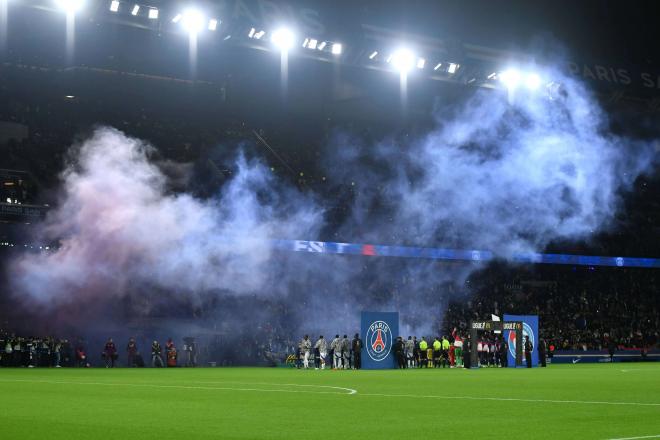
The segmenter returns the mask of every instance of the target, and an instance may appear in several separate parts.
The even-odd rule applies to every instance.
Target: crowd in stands
[[[660,340],[660,299],[658,295],[658,271],[643,269],[546,267],[508,269],[500,268],[488,270],[474,278],[473,295],[469,300],[454,301],[448,307],[445,320],[447,325],[466,329],[470,320],[489,319],[491,314],[530,314],[539,316],[541,337],[557,350],[606,350],[612,345],[621,348],[656,348]]]

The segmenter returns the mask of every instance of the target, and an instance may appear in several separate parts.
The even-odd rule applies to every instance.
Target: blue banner
[[[416,258],[438,260],[481,262],[488,262],[502,257],[489,250],[468,250],[382,245],[332,242],[297,240],[271,240],[272,244],[275,249],[286,251],[332,254],[339,254],[407,258]],[[660,259],[654,258],[645,258],[577,255],[561,254],[520,253],[509,256],[513,262],[536,264],[551,264],[583,266],[660,268]]]
[[[395,338],[399,336],[399,316],[398,312],[363,312],[361,314],[361,333],[363,340],[363,347],[361,355],[363,369],[391,369],[396,367],[396,360],[393,351],[393,346]]]
[[[538,315],[509,315],[505,314],[503,317],[503,321],[519,321],[523,323],[523,338],[528,337],[533,346],[532,357],[532,367],[538,367],[538,352],[537,348],[538,340]],[[513,366],[515,365],[516,344],[520,341],[516,341],[516,335],[515,331],[508,330],[504,330],[503,335],[508,344],[508,365]],[[526,361],[523,347],[523,366],[526,367]]]
[[[561,351],[556,351],[549,360],[552,364],[561,363],[575,364],[584,363],[611,363],[609,352],[606,350],[591,350],[587,351],[581,350],[563,350]],[[616,350],[613,357],[614,362],[658,361],[660,361],[660,350],[652,350],[643,353],[641,349]]]

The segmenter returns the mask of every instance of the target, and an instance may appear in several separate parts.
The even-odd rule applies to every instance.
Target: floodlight
[[[182,16],[181,14],[178,14],[174,16],[172,20],[172,23],[177,23],[181,20]]]
[[[514,89],[517,87],[520,80],[520,72],[514,69],[508,69],[500,74],[499,77],[500,81],[510,90]]]
[[[112,0],[110,6],[110,11],[113,12],[118,12],[120,4],[121,3],[117,0]]]
[[[293,47],[295,38],[293,32],[286,28],[280,28],[273,33],[271,37],[272,43],[282,51],[287,51]]]
[[[369,59],[373,59],[372,60],[378,55],[378,51],[374,51],[369,55]]]
[[[208,25],[208,30],[212,31],[216,31],[217,29],[218,24],[218,20],[216,19],[210,19]]]
[[[407,72],[412,69],[415,64],[415,58],[414,54],[410,51],[406,49],[400,49],[392,54],[391,61],[392,65],[402,74]]]
[[[140,7],[137,3],[133,8],[131,12],[131,15],[135,16],[139,13]]]
[[[198,10],[194,9],[187,9],[182,15],[181,19],[181,23],[184,29],[191,34],[196,34],[200,32],[204,29],[204,23],[205,21],[203,15]]]
[[[494,72],[490,73],[487,77],[488,79],[492,80],[496,78],[497,74],[496,72]]]
[[[327,43],[324,41],[322,42],[318,45],[318,50],[322,50],[321,51],[325,48]]]
[[[254,34],[254,39],[260,40],[258,39],[260,39],[265,35],[265,31],[261,30]]]
[[[331,53],[335,55],[340,55],[342,52],[342,45],[339,43],[333,43],[331,49]]]
[[[437,71],[442,65],[442,63],[437,63],[434,67],[434,69],[432,70]]]
[[[317,48],[318,40],[310,38],[306,38],[304,42],[303,43],[303,47],[313,50]]]
[[[150,10],[149,8],[148,17],[150,19],[158,19],[159,15],[159,10],[155,8],[151,8]]]
[[[539,75],[535,73],[528,73],[525,79],[525,83],[526,87],[530,90],[536,90],[540,87],[541,83],[541,79]]]
[[[426,60],[425,59],[420,57],[417,61],[417,68],[422,69],[425,67]]]
[[[460,66],[459,65],[459,64],[454,63],[450,63],[447,70],[448,73],[453,74],[457,71]]]
[[[82,9],[85,4],[85,0],[55,0],[55,2],[59,8],[63,10],[69,14],[73,14],[77,12]]]

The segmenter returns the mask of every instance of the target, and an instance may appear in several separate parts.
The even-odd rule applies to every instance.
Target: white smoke
[[[654,153],[651,144],[616,136],[608,130],[608,120],[592,95],[579,83],[564,77],[562,90],[544,93],[520,91],[511,103],[503,93],[483,90],[478,91],[456,111],[454,107],[437,113],[438,128],[423,138],[402,144],[392,141],[384,142],[375,149],[371,146],[355,146],[345,140],[335,148],[342,160],[358,164],[339,168],[338,178],[352,178],[360,189],[353,211],[353,219],[345,224],[344,235],[351,236],[359,229],[362,240],[382,242],[385,237],[394,237],[399,242],[424,246],[450,246],[492,250],[499,255],[508,256],[515,252],[539,252],[552,240],[585,238],[608,226],[619,205],[622,193],[629,189],[637,177],[650,169]],[[379,161],[376,169],[362,166],[359,156]],[[372,206],[390,206],[389,215],[373,214]],[[554,78],[562,74],[553,71]],[[370,224],[368,231],[361,227]]]
[[[59,248],[49,253],[25,255],[11,267],[16,291],[43,304],[122,298],[148,285],[195,300],[197,293],[212,291],[219,295],[274,295],[299,311],[299,327],[331,330],[355,328],[358,310],[371,306],[401,310],[403,320],[428,328],[430,316],[440,317],[446,298],[442,287],[449,280],[461,280],[470,269],[444,268],[434,262],[398,259],[327,256],[273,253],[269,239],[317,239],[326,220],[317,197],[295,189],[276,179],[262,163],[238,155],[235,175],[219,191],[218,197],[201,201],[188,194],[170,193],[163,172],[149,159],[152,148],[113,129],[101,129],[79,147],[73,161],[63,173],[61,202],[38,228],[43,236],[60,240]],[[511,103],[503,93],[481,90],[459,107],[437,111],[437,128],[419,139],[362,144],[346,135],[336,137],[335,154],[323,163],[335,181],[355,181],[357,192],[347,220],[336,228],[337,241],[489,249],[505,257],[517,251],[541,251],[551,240],[584,238],[609,225],[620,203],[621,195],[639,175],[651,169],[654,152],[650,144],[617,136],[609,131],[609,123],[593,96],[580,84],[553,72],[564,88],[553,95],[521,93]]]
[[[322,224],[322,213],[311,198],[274,182],[272,175],[263,164],[238,156],[236,176],[222,189],[217,199],[201,201],[187,194],[167,194],[166,179],[157,166],[148,160],[151,147],[116,130],[105,128],[99,130],[77,150],[78,154],[63,174],[63,192],[60,205],[52,211],[41,228],[47,237],[60,239],[59,247],[48,253],[27,255],[16,263],[14,273],[23,289],[33,297],[46,302],[68,301],[87,296],[102,298],[123,296],[142,283],[189,294],[214,289],[225,289],[237,294],[251,292],[263,285],[272,256],[269,239],[284,236],[314,236]]]

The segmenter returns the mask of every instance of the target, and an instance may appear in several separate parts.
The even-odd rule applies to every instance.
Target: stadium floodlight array
[[[325,41],[320,40],[316,38],[305,38],[302,44],[302,47],[309,50],[315,50],[323,52],[328,51],[334,55],[342,55],[343,47],[341,43]]]
[[[379,57],[381,52],[377,49],[366,53],[368,54],[366,62],[376,67],[380,66],[384,66],[401,74],[404,74],[410,71],[415,67],[420,70],[424,70],[428,68],[439,74],[444,74],[444,78],[450,77],[457,74],[461,64],[450,62],[439,61],[432,64],[426,56],[419,56],[406,48],[401,48],[389,53],[386,57]],[[433,78],[438,79],[439,77],[433,75]]]
[[[159,9],[155,7],[151,7],[142,5],[137,3],[132,3],[128,5],[130,6],[130,15],[134,17],[138,17],[142,15],[140,11],[146,11],[146,16],[151,20],[158,20],[160,13]],[[111,0],[109,7],[109,11],[113,13],[119,13],[122,3],[128,3],[117,0]]]
[[[411,70],[415,64],[415,55],[408,49],[403,48],[401,49],[397,49],[387,60],[400,74],[405,74]]]
[[[406,74],[415,69],[430,72],[429,78],[434,80],[457,81],[463,84],[492,88],[502,88],[510,92],[521,87],[530,92],[543,88],[549,90],[561,86],[556,83],[545,79],[539,73],[510,68],[502,71],[492,70],[475,74],[469,65],[467,69],[461,69],[461,65],[454,60],[443,59],[439,54],[415,53],[410,49],[401,49],[389,52],[386,48],[375,47],[364,53],[359,63],[366,67]],[[328,39],[322,39],[317,36],[303,39],[296,36],[292,28],[268,30],[268,39],[264,38],[267,34],[267,30],[255,26],[244,32],[238,32],[237,44],[245,43],[249,40],[264,40],[249,45],[249,47],[286,52],[301,44],[305,50],[298,54],[328,62],[334,58],[338,59],[347,49],[344,44]],[[197,9],[193,7],[187,10],[172,11],[171,23],[181,27],[190,35],[196,35],[203,31],[217,32],[222,21],[218,18],[210,18]],[[149,4],[128,0],[105,0],[110,12],[114,14],[125,14],[129,17],[147,18],[152,21],[161,20],[161,10]],[[52,3],[72,17],[91,3],[86,0],[41,0]],[[218,33],[222,41],[228,41],[232,36],[226,32]],[[356,60],[355,56],[348,56],[348,60]]]
[[[262,39],[265,35],[267,33],[263,30],[257,30],[256,28],[252,27],[248,33],[248,38],[258,40]]]
[[[287,52],[292,49],[295,43],[295,35],[291,29],[282,27],[278,29],[272,33],[271,37],[271,41],[275,47],[276,47],[282,52]]]
[[[181,15],[181,24],[184,30],[191,34],[197,34],[203,30],[205,21],[204,17],[200,11],[196,9],[186,9]]]
[[[517,89],[522,83],[528,90],[533,91],[539,89],[543,82],[539,74],[535,72],[522,72],[514,68],[509,68],[498,74],[492,73],[487,78],[492,80],[497,79],[510,91]]]
[[[69,14],[74,14],[82,10],[85,5],[86,1],[84,0],[55,0],[56,5],[62,10]]]
[[[180,24],[187,33],[191,35],[197,35],[205,29],[212,31],[216,31],[221,22],[222,21],[216,18],[211,18],[207,19],[199,10],[192,8],[176,14],[170,21],[175,24]]]

